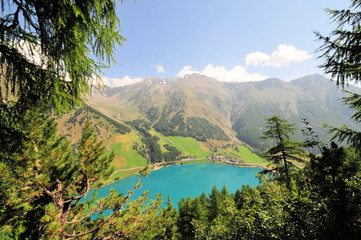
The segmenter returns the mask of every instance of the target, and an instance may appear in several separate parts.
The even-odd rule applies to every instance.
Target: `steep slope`
[[[153,121],[159,118],[162,109],[167,100],[167,96],[172,85],[174,84],[175,80],[171,79],[163,79],[149,78],[140,83],[128,86],[107,89],[102,94],[96,93],[89,97],[89,103],[97,107],[109,115],[122,121],[129,121],[141,118],[146,118],[149,120]]]
[[[77,143],[80,140],[82,132],[82,128],[87,120],[88,120],[91,126],[94,130],[95,135],[102,140],[108,140],[112,135],[117,134],[125,134],[131,131],[129,127],[115,120],[110,118],[102,113],[91,107],[85,104],[84,106],[76,109],[69,113],[65,114],[61,116],[57,119],[59,131],[59,134],[68,136],[72,143],[73,144]]]
[[[129,86],[111,89],[104,92],[104,94],[96,94],[89,98],[89,102],[105,113],[114,117],[122,121],[132,121],[140,118],[150,121],[156,130],[166,135],[188,136],[196,138],[203,141],[207,139],[228,140],[232,137],[232,131],[229,119],[229,114],[231,107],[230,99],[227,94],[223,91],[221,83],[214,79],[196,74],[185,78],[171,79],[147,79],[140,83]]]
[[[269,145],[261,139],[263,133],[264,119],[273,115],[277,115],[296,123],[298,128],[302,128],[301,120],[305,119],[311,123],[321,140],[325,141],[330,138],[326,134],[327,130],[322,127],[322,123],[327,123],[331,125],[338,126],[345,124],[354,128],[358,128],[353,121],[350,120],[352,113],[342,102],[342,98],[347,95],[336,87],[334,83],[320,75],[311,75],[306,77],[287,82],[277,79],[271,79],[259,82],[236,84],[225,84],[223,88],[227,89],[232,98],[233,105],[231,117],[232,127],[237,134],[238,138],[257,148],[263,149]],[[295,137],[299,140],[303,139],[300,131],[298,131]],[[350,87],[350,91],[360,92],[360,88]]]
[[[171,135],[188,136],[204,141],[207,139],[228,140],[232,133],[229,120],[230,100],[227,94],[223,91],[221,83],[214,79],[205,77],[197,74],[194,74],[178,80],[172,87],[169,92],[169,97],[167,103],[164,107],[160,119],[154,124],[154,128],[167,136]]]
[[[89,103],[97,109],[110,116],[121,121],[132,121],[138,119],[147,120],[155,130],[166,136],[189,136],[204,141],[208,139],[231,140],[236,136],[242,141],[258,149],[265,149],[269,144],[261,139],[266,118],[276,115],[298,124],[298,128],[302,128],[301,119],[307,119],[318,133],[323,141],[329,137],[325,136],[326,131],[321,124],[325,122],[331,125],[338,126],[345,124],[354,128],[359,128],[350,119],[352,113],[342,102],[342,98],[347,95],[336,87],[334,83],[320,75],[311,75],[288,82],[277,79],[270,79],[258,82],[232,83],[223,83],[211,78],[196,73],[183,78],[169,79],[159,79],[151,78],[130,86],[108,89],[102,94],[96,94],[89,98]],[[297,140],[303,140],[300,131],[296,135]],[[360,92],[360,88],[350,87],[351,91]]]

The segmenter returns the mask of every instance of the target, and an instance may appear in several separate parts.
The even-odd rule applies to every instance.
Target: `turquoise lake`
[[[162,193],[163,203],[167,201],[167,195],[170,196],[175,207],[182,197],[191,197],[200,196],[204,190],[208,194],[210,193],[214,184],[220,191],[224,184],[230,193],[234,193],[239,188],[248,184],[253,187],[258,185],[259,181],[256,177],[256,173],[262,171],[258,168],[244,168],[226,165],[212,164],[191,164],[187,165],[179,165],[161,168],[160,170],[152,171],[148,176],[141,179],[142,187],[135,190],[134,194],[131,199],[135,199],[148,189],[150,192],[149,197],[154,200],[157,193]],[[119,193],[127,194],[127,192],[133,188],[138,178],[138,176],[133,175],[108,186],[98,189],[98,197],[103,197],[108,195],[111,188],[113,188]]]

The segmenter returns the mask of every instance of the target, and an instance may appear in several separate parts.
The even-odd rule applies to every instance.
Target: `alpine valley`
[[[321,123],[326,123],[332,126],[346,125],[357,130],[361,130],[350,118],[352,113],[341,99],[348,95],[332,81],[320,75],[310,75],[288,82],[274,78],[256,82],[227,83],[195,73],[182,78],[167,79],[151,78],[146,79],[136,84],[113,88],[108,88],[100,93],[96,92],[87,98],[87,105],[63,116],[58,118],[60,133],[67,135],[75,142],[80,138],[81,128],[85,119],[89,119],[97,135],[104,140],[109,150],[113,149],[117,156],[115,166],[119,171],[118,178],[124,177],[119,170],[126,169],[132,169],[146,164],[147,161],[156,162],[161,162],[165,153],[172,155],[169,159],[174,159],[180,156],[187,157],[191,156],[200,159],[205,159],[209,154],[220,151],[241,158],[238,147],[242,145],[253,152],[263,151],[273,143],[262,140],[265,118],[277,115],[295,124],[298,130],[295,134],[294,139],[303,140],[301,132],[303,119],[307,120],[322,141],[327,141],[331,136],[327,135],[328,129],[323,127]],[[350,85],[347,90],[358,93],[360,89]],[[189,145],[196,146],[196,150],[188,150]],[[132,162],[128,159],[137,159]]]

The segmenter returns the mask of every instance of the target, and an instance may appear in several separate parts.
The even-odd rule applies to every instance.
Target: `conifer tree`
[[[115,46],[126,40],[120,34],[119,20],[115,12],[116,0],[93,0],[75,1],[59,0],[49,1],[9,0],[1,1],[0,35],[0,168],[2,173],[0,177],[0,238],[45,239],[80,238],[84,239],[121,238],[140,238],[144,229],[156,225],[153,221],[161,200],[160,196],[145,207],[148,195],[143,195],[139,199],[129,202],[130,196],[139,183],[135,187],[127,196],[111,191],[110,195],[102,199],[92,198],[88,201],[82,201],[89,191],[108,178],[112,171],[109,167],[114,155],[105,153],[104,145],[96,140],[90,127],[86,125],[78,149],[74,151],[67,140],[62,136],[57,136],[55,121],[50,118],[50,111],[58,113],[69,109],[82,101],[82,97],[90,91],[94,85],[101,83],[100,70],[114,61],[113,57]],[[107,210],[113,210],[109,217],[102,214]],[[99,217],[90,217],[96,213]]]
[[[129,204],[129,199],[135,188],[139,186],[139,181],[129,195],[119,195],[113,189],[107,197],[98,199],[94,196],[87,201],[83,200],[91,188],[98,187],[100,182],[106,180],[112,172],[110,164],[114,157],[113,153],[105,154],[105,146],[96,139],[88,122],[84,127],[82,137],[77,151],[73,151],[68,140],[57,136],[56,123],[39,110],[28,110],[21,127],[26,140],[11,153],[2,156],[6,161],[1,161],[0,168],[2,172],[0,179],[0,202],[2,207],[0,211],[0,233],[3,238],[40,239],[82,238],[87,239],[114,236],[136,236],[142,233],[141,229],[151,228],[152,224],[160,205],[161,198],[145,207],[146,194]],[[109,216],[103,215],[106,210],[113,210]],[[95,214],[100,217],[94,219]],[[127,209],[123,207],[128,203]]]
[[[326,11],[330,14],[332,22],[336,23],[336,28],[327,37],[316,31],[316,35],[323,44],[318,50],[321,53],[320,57],[326,61],[319,67],[323,68],[324,72],[331,75],[331,77],[337,80],[337,84],[343,87],[348,83],[359,83],[361,79],[360,69],[361,59],[360,52],[361,30],[360,21],[361,23],[361,16],[360,12],[361,2],[360,0],[352,0],[350,9],[334,10],[327,9]]]
[[[264,134],[263,138],[269,138],[275,140],[275,145],[270,148],[263,153],[263,156],[268,160],[272,162],[276,166],[275,170],[277,170],[280,175],[283,176],[285,175],[288,183],[290,180],[290,172],[289,168],[292,166],[291,160],[302,161],[303,151],[299,148],[303,145],[299,142],[293,141],[290,139],[290,135],[294,133],[294,124],[291,124],[286,120],[281,119],[280,117],[276,115],[266,119],[266,130]],[[283,167],[280,165],[283,164]]]
[[[170,196],[168,194],[167,205],[167,206],[161,209],[160,216],[160,218],[158,218],[158,226],[156,227],[159,231],[158,235],[157,235],[153,238],[157,239],[172,239],[172,238],[176,233],[178,229],[176,224],[177,214],[177,210],[172,204]]]
[[[0,26],[0,144],[6,151],[10,150],[8,144],[12,141],[22,138],[21,131],[16,123],[23,118],[26,111],[31,108],[40,104],[46,105],[48,109],[58,112],[67,110],[81,102],[84,95],[90,92],[93,85],[101,84],[101,69],[114,61],[113,57],[115,46],[120,45],[126,40],[120,34],[120,27],[119,20],[116,14],[116,0],[89,0],[79,1],[57,0],[50,1],[42,0],[36,1],[24,0],[20,1],[8,0],[1,0],[0,5],[1,9]]]
[[[190,239],[194,238],[194,228],[192,224],[192,220],[194,219],[194,213],[193,202],[191,198],[187,197],[188,198],[183,198],[179,201],[178,206],[179,206],[178,211],[179,212],[177,220],[177,224],[179,231],[180,236],[181,234],[181,239]]]
[[[361,233],[361,224],[358,220],[361,215],[361,198],[360,179],[361,168],[360,153],[358,149],[351,147],[339,147],[336,143],[332,142],[329,147],[322,147],[322,155],[316,155],[311,154],[311,161],[306,166],[304,170],[306,176],[309,182],[312,193],[309,200],[314,202],[320,208],[314,208],[313,211],[306,214],[318,219],[314,227],[323,238],[344,239],[358,239]]]
[[[214,186],[212,187],[212,191],[209,195],[209,220],[211,221],[215,219],[218,215],[224,214],[225,202],[224,204],[225,196],[225,191],[227,191],[226,188],[222,188],[223,192],[224,193],[219,192],[219,190]]]

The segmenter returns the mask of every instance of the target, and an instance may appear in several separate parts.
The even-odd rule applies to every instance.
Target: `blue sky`
[[[116,86],[135,82],[148,77],[172,78],[195,72],[200,73],[214,77],[221,81],[243,81],[258,80],[275,77],[288,81],[310,74],[323,72],[317,67],[322,63],[315,51],[322,43],[317,41],[313,31],[319,31],[326,35],[336,26],[330,24],[329,17],[325,12],[324,8],[337,9],[347,8],[350,4],[350,0],[305,0],[301,1],[281,0],[151,0],[128,1],[118,5],[118,17],[120,18],[122,34],[127,40],[123,46],[116,49],[115,58],[118,63],[104,70],[104,77]]]

